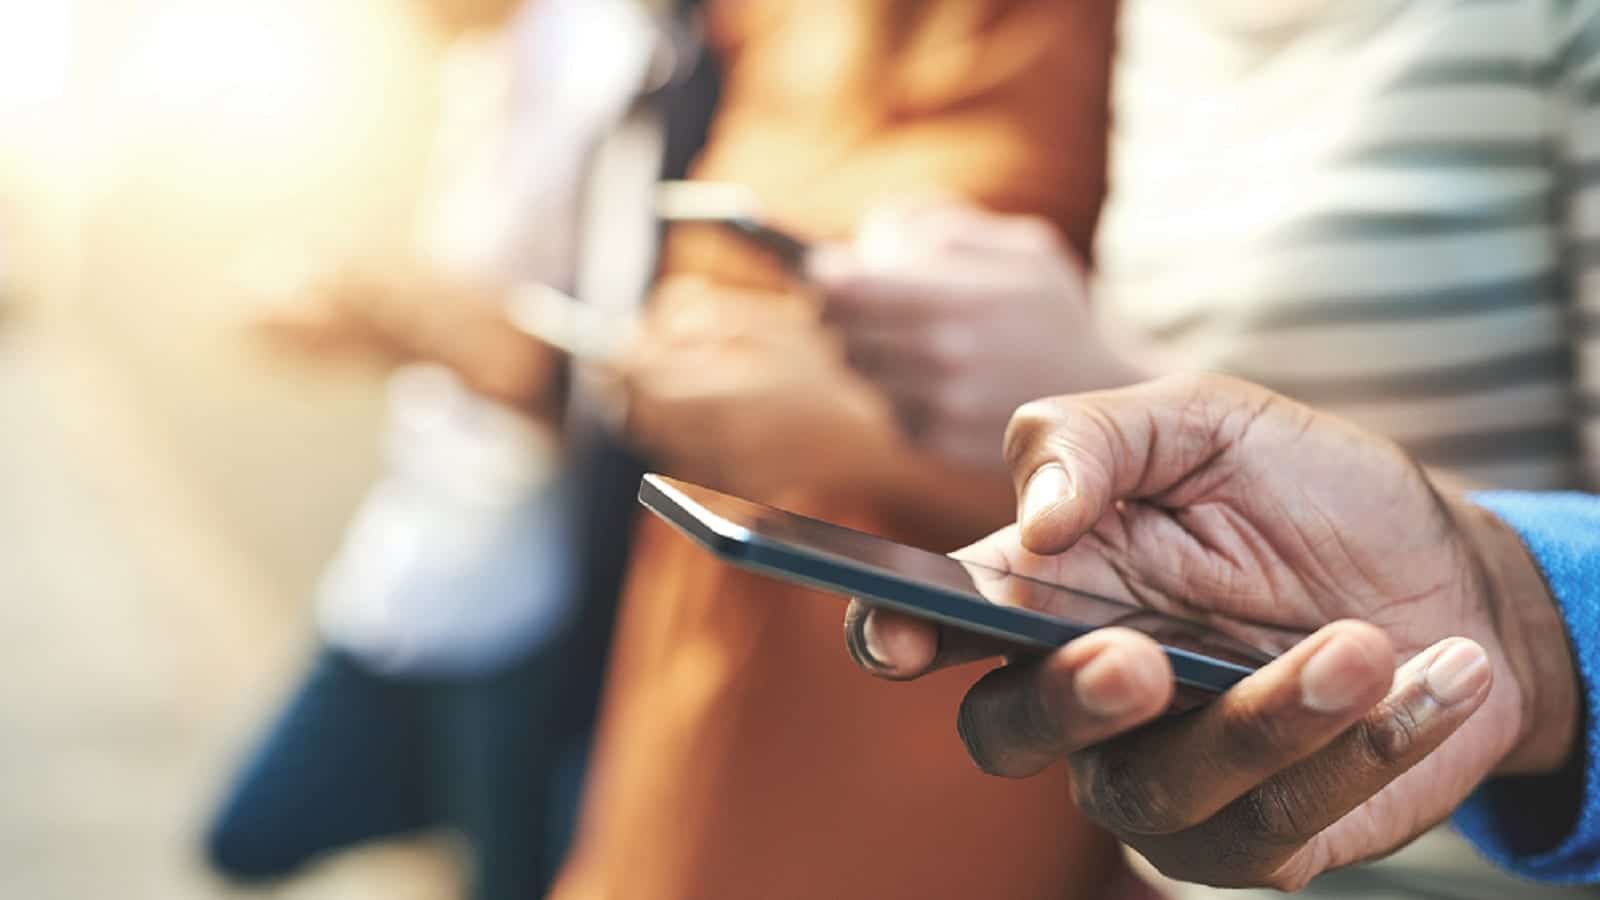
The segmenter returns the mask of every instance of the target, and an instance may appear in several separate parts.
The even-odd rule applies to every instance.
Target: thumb
[[[1223,376],[1205,375],[1167,378],[1122,389],[1047,399],[1026,404],[1013,417],[1006,433],[1006,456],[1020,500],[1018,520],[1023,547],[1041,555],[1064,552],[1123,500],[1157,499],[1181,485],[1202,485],[1209,491],[1224,485],[1235,462],[1229,455],[1244,428],[1275,405],[1276,395],[1258,386]]]

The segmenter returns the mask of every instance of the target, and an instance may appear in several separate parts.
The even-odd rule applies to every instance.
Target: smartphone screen
[[[645,505],[682,527],[691,521],[708,532],[683,529],[729,560],[839,593],[875,584],[875,599],[902,610],[1038,650],[1053,649],[1093,629],[1115,625],[1141,630],[1168,648],[1200,658],[1201,667],[1215,662],[1214,670],[1189,680],[1208,689],[1223,687],[1272,659],[1272,655],[1197,623],[1090,593],[936,553],[670,479],[649,475],[640,496]]]

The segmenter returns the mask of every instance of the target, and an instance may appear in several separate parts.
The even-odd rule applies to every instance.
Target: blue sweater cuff
[[[1474,495],[1473,502],[1497,515],[1519,535],[1539,565],[1564,617],[1584,692],[1582,745],[1569,771],[1551,776],[1498,778],[1485,782],[1456,813],[1454,824],[1488,859],[1521,876],[1554,883],[1600,882],[1600,726],[1600,582],[1600,497],[1582,494],[1545,494],[1494,492]]]

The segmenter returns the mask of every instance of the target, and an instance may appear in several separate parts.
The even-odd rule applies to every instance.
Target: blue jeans
[[[545,894],[564,853],[582,774],[582,736],[565,727],[558,709],[564,701],[559,652],[536,653],[502,673],[478,679],[454,681],[379,677],[335,649],[322,649],[306,679],[237,776],[207,834],[206,852],[214,868],[236,879],[251,881],[283,877],[322,854],[373,840],[441,826],[459,829],[473,852],[473,897],[477,900],[525,900]]]

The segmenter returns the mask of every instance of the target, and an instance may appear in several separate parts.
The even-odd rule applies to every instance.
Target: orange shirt
[[[729,570],[654,520],[644,520],[632,564],[602,716],[600,742],[577,849],[554,895],[560,899],[1101,897],[1122,868],[1114,842],[1074,815],[1063,767],[1022,783],[990,778],[974,770],[955,733],[955,712],[977,671],[963,668],[910,684],[881,683],[856,670],[843,649],[841,600]],[[714,33],[728,59],[723,104],[695,176],[749,184],[775,217],[813,236],[848,236],[863,207],[877,198],[938,190],[997,208],[1046,216],[1085,249],[1103,193],[1107,82],[1114,5],[1100,0],[730,0],[714,7]],[[692,273],[748,285],[782,286],[774,267],[716,233],[676,234],[666,253],[666,274]],[[797,486],[783,506],[925,546],[936,532],[894,525],[876,510]],[[997,508],[994,519],[959,529],[974,538],[1010,513]],[[940,517],[936,495],[926,516]]]

